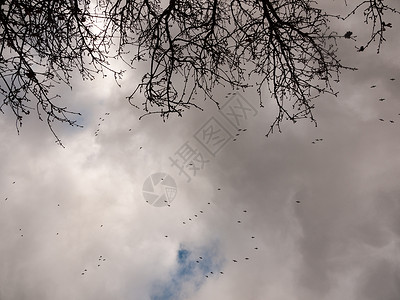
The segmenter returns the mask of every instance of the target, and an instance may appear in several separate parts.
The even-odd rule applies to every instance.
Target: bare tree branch
[[[278,108],[278,113],[269,130],[267,136],[286,119],[293,122],[307,118],[314,122],[313,110],[316,98],[325,93],[337,95],[331,83],[339,80],[340,71],[353,68],[342,65],[337,55],[337,38],[356,39],[350,31],[340,34],[330,29],[331,20],[347,20],[359,11],[363,11],[365,24],[371,31],[371,36],[357,51],[362,51],[376,42],[378,53],[385,39],[385,31],[393,26],[387,20],[387,14],[398,15],[399,11],[380,0],[365,0],[358,3],[346,16],[332,16],[320,9],[317,2],[312,0],[282,0],[228,1],[206,0],[194,1],[168,0],[162,8],[160,0],[99,0],[95,1],[73,0],[64,1],[44,0],[0,0],[0,96],[0,112],[10,111],[15,115],[17,131],[22,126],[23,118],[35,110],[41,120],[45,118],[57,141],[62,144],[52,128],[52,122],[65,122],[73,126],[79,126],[73,118],[76,113],[59,104],[60,96],[51,94],[52,88],[62,83],[71,87],[70,79],[74,70],[78,70],[84,80],[93,80],[97,73],[112,72],[116,80],[121,78],[123,72],[113,69],[111,64],[114,59],[124,60],[129,68],[140,62],[145,62],[148,68],[140,83],[127,98],[133,106],[144,109],[144,115],[157,114],[165,120],[172,114],[182,115],[184,111],[192,107],[201,109],[198,98],[199,93],[219,106],[218,99],[213,98],[214,89],[219,86],[228,86],[235,89],[257,88],[260,106],[272,96]],[[145,98],[141,105],[136,103],[139,94]]]

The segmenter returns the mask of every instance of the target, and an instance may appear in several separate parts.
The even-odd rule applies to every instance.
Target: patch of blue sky
[[[222,264],[222,260],[218,258],[218,248],[216,244],[212,243],[205,248],[199,251],[195,251],[197,254],[181,245],[181,246],[177,253],[177,262],[176,269],[171,274],[170,280],[166,282],[158,282],[153,284],[151,299],[154,300],[177,300],[182,298],[181,293],[185,285],[191,285],[194,290],[198,290],[204,282],[206,273],[207,275],[212,271],[219,272]],[[196,255],[201,252],[199,256]],[[199,258],[201,255],[202,259]]]

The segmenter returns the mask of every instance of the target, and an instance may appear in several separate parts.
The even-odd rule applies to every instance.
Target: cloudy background
[[[387,42],[377,56],[374,47],[358,54],[352,39],[339,43],[342,62],[359,68],[357,72],[344,72],[340,83],[336,87],[340,92],[337,98],[325,95],[318,99],[315,112],[317,128],[308,120],[282,126],[283,132],[264,137],[277,111],[273,103],[265,103],[265,108],[259,108],[256,92],[250,89],[239,93],[257,109],[257,115],[248,115],[241,125],[246,131],[237,131],[211,103],[204,103],[204,112],[189,110],[180,118],[173,117],[165,123],[158,117],[147,117],[139,121],[140,112],[128,104],[124,97],[137,85],[140,71],[128,73],[120,89],[108,78],[87,83],[76,78],[73,90],[59,89],[70,108],[83,112],[83,129],[57,125],[57,131],[66,148],[58,147],[45,124],[34,119],[26,120],[18,136],[11,115],[3,115],[0,119],[0,300],[23,299],[230,299],[297,299],[312,300],[329,299],[400,300],[400,59],[398,55],[400,19],[392,19],[393,27],[387,34]],[[175,179],[178,192],[170,206],[155,207],[146,203],[142,193],[143,184],[148,176],[158,172],[165,172]],[[237,139],[228,142],[215,157],[209,155],[194,138],[195,134],[213,116]],[[188,181],[170,161],[185,141],[197,148],[209,162]],[[336,25],[339,32],[350,30],[361,40],[369,35],[364,26],[354,25],[353,21]],[[222,103],[236,98],[235,91],[221,88],[215,91]]]

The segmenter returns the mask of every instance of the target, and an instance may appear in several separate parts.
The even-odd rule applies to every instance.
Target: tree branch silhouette
[[[194,107],[201,110],[198,98],[200,93],[205,100],[212,100],[219,108],[219,101],[212,95],[217,86],[228,86],[234,89],[256,88],[259,95],[259,103],[261,107],[269,96],[275,101],[279,112],[271,125],[267,136],[286,119],[293,122],[306,118],[316,123],[313,114],[315,99],[325,93],[337,95],[331,83],[339,80],[340,71],[353,68],[342,65],[337,55],[337,38],[353,38],[351,32],[341,35],[330,29],[330,20],[347,20],[359,11],[363,11],[365,25],[371,29],[371,37],[358,50],[363,51],[375,42],[378,53],[385,40],[386,30],[392,27],[384,13],[399,14],[398,10],[379,0],[367,0],[359,2],[346,16],[332,16],[320,9],[314,0],[264,0],[246,1],[238,0],[226,1],[208,0],[194,1],[168,0],[163,7],[160,1],[150,0],[99,0],[95,1],[71,0],[65,1],[43,0],[0,0],[0,96],[0,111],[10,110],[15,116],[17,131],[22,126],[23,118],[35,109],[40,120],[46,120],[58,143],[62,144],[52,127],[53,122],[66,123],[73,126],[80,126],[73,118],[77,113],[60,104],[60,96],[51,94],[54,87],[62,83],[72,88],[70,80],[74,71],[78,71],[84,80],[93,80],[97,73],[112,72],[116,80],[121,78],[123,71],[113,69],[111,62],[116,58],[126,62],[129,68],[140,62],[145,62],[148,68],[138,85],[127,98],[133,106],[140,108],[137,99],[142,95],[145,101],[141,103],[144,115],[157,114],[165,120],[172,114],[182,115],[185,110]]]

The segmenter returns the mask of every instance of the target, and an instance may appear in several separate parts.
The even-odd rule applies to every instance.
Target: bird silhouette
[[[385,120],[381,118],[379,120],[383,122]]]
[[[373,85],[369,88],[375,88],[376,86],[377,85]]]
[[[297,204],[302,203],[298,200],[296,200],[296,203],[299,203]]]
[[[392,120],[388,121],[391,123],[394,123],[394,121]]]
[[[237,260],[233,260],[233,262],[237,263]]]
[[[220,274],[224,274],[221,270]]]

